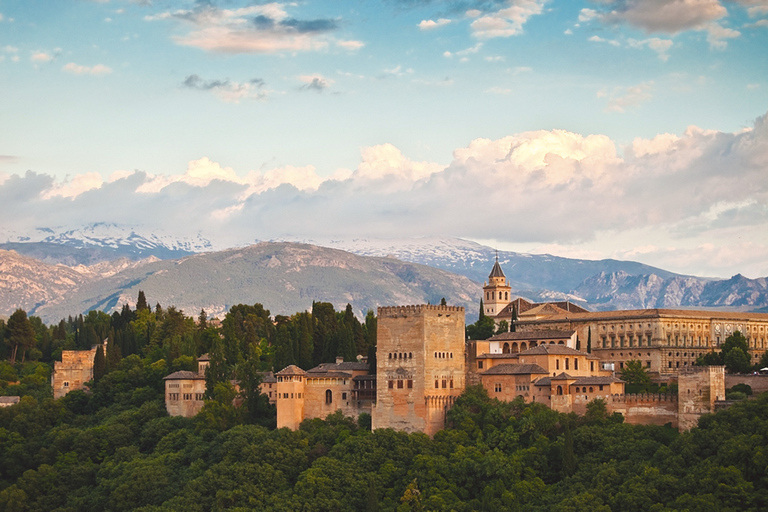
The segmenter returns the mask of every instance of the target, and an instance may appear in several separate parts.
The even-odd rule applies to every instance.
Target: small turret
[[[489,316],[495,316],[501,312],[510,301],[510,295],[511,289],[504,273],[499,263],[497,250],[495,261],[489,276],[488,282],[483,288],[484,295],[483,299],[484,313]]]

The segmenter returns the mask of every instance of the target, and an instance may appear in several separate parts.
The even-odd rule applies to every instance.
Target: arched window
[[[562,386],[557,385],[557,395],[563,395],[563,391]]]
[[[593,393],[593,387],[590,387],[589,389],[589,393]]]
[[[569,370],[569,358],[566,357],[565,360],[565,370]]]
[[[525,342],[521,342],[520,346],[520,350],[523,351],[527,349],[527,346]]]
[[[509,343],[504,343],[502,351],[505,354],[510,353],[510,347]]]
[[[574,358],[574,370],[578,370],[578,358]]]
[[[412,359],[413,355],[412,357],[412,353],[409,352],[409,359]]]
[[[332,392],[329,388],[325,393],[325,398],[326,404],[332,404]]]
[[[556,361],[556,369],[558,370],[560,369],[559,360],[558,358]]]
[[[511,346],[511,352],[513,353],[517,353],[519,352],[519,348],[517,343],[515,342],[513,342]]]

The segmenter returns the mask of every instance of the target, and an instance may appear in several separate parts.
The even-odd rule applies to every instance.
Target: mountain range
[[[327,240],[287,239],[220,251],[204,237],[177,240],[171,236],[143,233],[113,225],[100,224],[74,230],[39,229],[34,237],[6,236],[7,243],[0,244],[0,315],[7,315],[19,306],[50,321],[95,308],[108,311],[135,300],[139,289],[143,289],[151,302],[177,306],[191,314],[202,308],[219,316],[235,303],[261,302],[275,314],[290,314],[310,307],[312,300],[330,301],[339,308],[350,302],[358,315],[377,305],[434,302],[444,297],[451,303],[467,307],[467,320],[473,321],[478,310],[481,287],[497,255],[514,292],[532,301],[570,300],[593,310],[648,308],[711,308],[768,311],[768,283],[765,278],[749,279],[739,275],[726,279],[686,276],[636,262],[613,260],[587,260],[499,251],[477,243],[455,238],[374,239],[362,238]]]

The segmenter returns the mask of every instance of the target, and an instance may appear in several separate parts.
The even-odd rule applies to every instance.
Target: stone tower
[[[725,372],[723,366],[708,366],[706,367],[693,367],[680,373],[678,377],[678,424],[681,431],[688,430],[698,425],[699,418],[704,414],[715,412],[715,402],[719,400],[725,400]]]
[[[274,375],[277,380],[276,386],[277,394],[276,408],[277,406],[277,428],[281,428],[286,427],[292,430],[297,430],[304,417],[305,390],[306,380],[306,372],[300,368],[294,365],[290,365]]]
[[[445,426],[445,414],[465,388],[465,365],[464,352],[465,314],[464,307],[421,305],[416,306],[378,307],[377,368],[377,401],[372,411],[372,428],[389,428],[409,432],[422,432],[432,435]]]
[[[503,310],[510,302],[510,298],[511,288],[499,264],[497,254],[495,262],[488,279],[483,288],[484,313],[488,316],[495,316]]]

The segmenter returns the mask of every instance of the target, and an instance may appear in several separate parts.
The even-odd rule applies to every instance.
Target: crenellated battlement
[[[441,313],[451,314],[452,313],[464,313],[464,307],[458,306],[451,306],[431,305],[411,305],[395,306],[377,307],[377,313],[378,317],[395,318],[417,315],[422,315],[431,312],[440,314]]]
[[[667,394],[663,393],[662,394],[652,393],[647,394],[644,393],[640,394],[617,394],[611,395],[610,401],[614,403],[637,404],[646,404],[677,403],[679,398],[678,394],[671,393]]]

